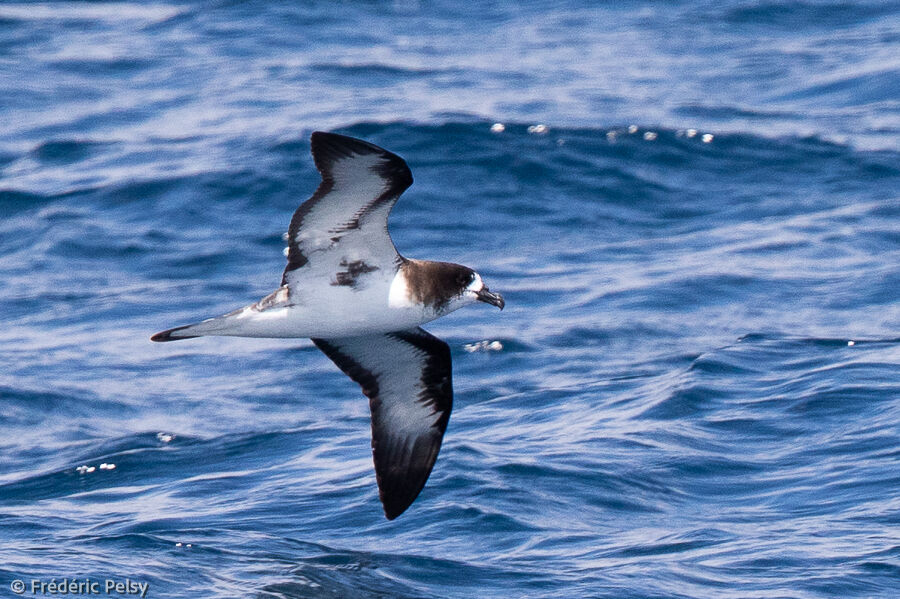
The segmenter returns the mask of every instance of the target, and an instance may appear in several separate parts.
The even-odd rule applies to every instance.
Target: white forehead
[[[478,273],[473,273],[474,277],[473,281],[468,285],[467,289],[474,291],[480,291],[484,286],[482,279]]]

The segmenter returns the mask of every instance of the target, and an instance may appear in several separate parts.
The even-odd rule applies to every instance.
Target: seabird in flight
[[[476,272],[462,265],[405,258],[396,251],[387,228],[388,215],[401,194],[414,182],[404,159],[371,143],[334,133],[314,132],[311,137],[312,156],[323,179],[314,194],[295,211],[288,232],[287,264],[279,288],[256,303],[215,318],[162,331],[150,337],[154,341],[171,341],[202,336],[308,338],[359,386],[370,401],[373,457],[380,497],[387,519],[394,519],[408,508],[422,490],[435,462],[452,407],[451,353],[448,345],[419,326],[478,300],[504,309],[503,296],[490,291]]]

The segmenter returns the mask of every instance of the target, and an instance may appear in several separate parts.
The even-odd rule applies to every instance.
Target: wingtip
[[[380,498],[384,514],[387,520],[392,521],[402,514],[411,506],[415,499],[415,497],[408,501],[397,501],[385,498],[384,494],[380,494]]]
[[[406,469],[406,473],[400,474],[392,467],[397,465],[389,456],[387,465],[383,459],[379,460],[376,454],[375,461],[376,479],[378,484],[379,496],[385,516],[389,520],[394,520],[405,512],[416,501],[423,490],[430,474],[438,453],[440,441],[438,441],[438,448],[431,447],[430,456]]]
[[[376,145],[361,139],[336,133],[321,131],[314,131],[310,137],[311,148],[314,158],[320,156],[324,159],[331,159],[347,157],[357,154],[381,154],[393,156],[390,152]]]
[[[381,166],[379,172],[383,177],[393,180],[398,190],[398,195],[413,183],[412,173],[405,161],[399,156],[373,143],[357,138],[336,133],[320,131],[315,131],[310,135],[311,152],[317,167],[324,175],[329,172],[331,163],[335,160],[350,157],[354,155],[368,155],[375,154],[380,155],[384,162]]]

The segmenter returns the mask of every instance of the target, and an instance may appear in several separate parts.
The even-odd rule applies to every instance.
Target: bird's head
[[[466,266],[454,265],[458,269],[454,274],[454,284],[458,290],[457,295],[462,303],[468,304],[477,301],[484,302],[496,306],[502,310],[505,306],[505,302],[502,296],[498,293],[491,292],[485,284],[479,274]]]
[[[467,267],[458,264],[443,262],[424,261],[405,259],[398,281],[403,284],[394,284],[391,293],[396,296],[395,305],[402,305],[405,301],[424,306],[432,311],[435,317],[447,314],[469,304],[479,301],[494,305],[502,310],[505,304],[502,296],[489,290],[478,273]]]

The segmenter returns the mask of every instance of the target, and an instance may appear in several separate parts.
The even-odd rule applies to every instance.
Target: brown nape
[[[474,277],[474,271],[467,267],[452,263],[406,259],[401,266],[405,274],[411,299],[438,310],[444,306],[454,297],[458,295],[470,284]]]

